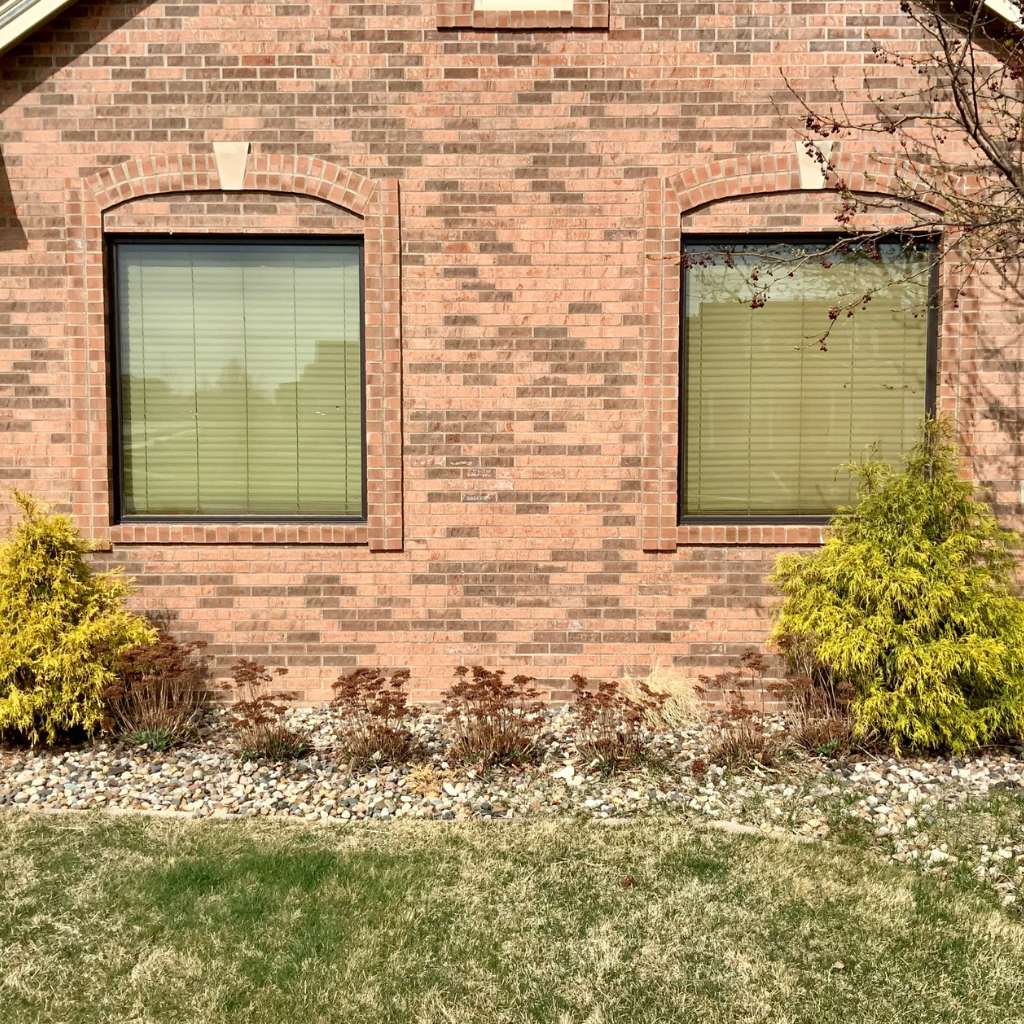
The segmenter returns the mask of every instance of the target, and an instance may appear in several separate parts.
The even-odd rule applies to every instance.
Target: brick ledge
[[[113,545],[147,544],[222,545],[276,544],[282,545],[366,545],[369,541],[369,527],[365,524],[233,524],[183,523],[179,524],[124,524],[111,527],[109,531],[109,542]]]
[[[677,545],[684,546],[726,545],[733,546],[819,546],[823,543],[826,527],[819,525],[782,525],[778,524],[722,525],[693,524],[677,526]]]

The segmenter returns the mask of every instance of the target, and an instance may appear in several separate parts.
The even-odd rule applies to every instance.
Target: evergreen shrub
[[[7,541],[0,545],[0,733],[17,733],[36,743],[42,738],[52,743],[73,729],[93,733],[105,722],[103,690],[115,681],[114,665],[122,651],[154,640],[157,632],[143,619],[123,607],[130,587],[118,572],[94,574],[83,557],[90,549],[67,515],[52,512],[26,494],[14,494],[23,516]]]
[[[832,688],[848,684],[852,692],[850,707],[857,736],[877,735],[902,748],[962,753],[979,745],[1021,735],[1024,724],[1024,605],[1015,592],[1017,534],[1001,527],[987,504],[975,498],[972,484],[960,478],[957,448],[949,422],[927,420],[901,471],[873,458],[849,468],[861,478],[858,504],[835,515],[824,547],[810,554],[780,556],[771,579],[785,597],[770,639],[797,665],[809,669],[820,683]]]

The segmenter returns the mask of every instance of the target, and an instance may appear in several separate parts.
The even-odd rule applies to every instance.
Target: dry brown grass
[[[970,886],[883,864],[859,850],[696,832],[679,820],[648,821],[616,830],[548,822],[501,826],[418,823],[332,828],[263,821],[213,823],[0,812],[0,1019],[5,1024],[336,1024],[611,1024],[736,1024],[737,1020],[765,1024],[892,1024],[896,1021],[995,1024],[1018,1020],[1024,981],[1024,927]]]

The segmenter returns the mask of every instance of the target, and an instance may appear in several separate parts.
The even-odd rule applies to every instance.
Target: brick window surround
[[[518,10],[476,10],[474,0],[437,0],[435,25],[438,29],[463,28],[492,30],[577,29],[607,29],[609,25],[609,0],[574,0],[571,10],[522,9]]]
[[[647,552],[674,552],[679,545],[802,546],[822,543],[822,526],[798,524],[679,524],[679,420],[680,386],[681,218],[712,203],[733,198],[785,192],[807,192],[801,181],[798,155],[794,152],[741,156],[683,170],[666,178],[648,178],[644,186],[643,357],[642,382],[644,411],[641,465],[642,507],[639,544]],[[899,196],[895,161],[847,146],[832,159],[832,167],[852,191],[888,197]]]
[[[81,239],[78,266],[68,266],[70,286],[79,285],[85,300],[68,309],[69,343],[78,338],[86,359],[74,367],[76,435],[84,439],[78,463],[84,501],[74,511],[89,537],[102,547],[112,544],[363,544],[376,551],[403,549],[402,381],[399,181],[395,179],[370,179],[315,158],[253,154],[240,192],[312,197],[362,218],[364,246],[365,387],[367,523],[165,523],[114,524],[113,519],[112,399],[109,376],[109,316],[106,295],[103,219],[105,212],[140,198],[172,193],[216,192],[222,189],[213,155],[156,157],[128,162],[99,172],[82,182],[68,184],[71,225]]]

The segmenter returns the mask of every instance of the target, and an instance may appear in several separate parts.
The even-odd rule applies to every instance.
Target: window
[[[361,302],[362,250],[360,242],[236,241],[124,239],[113,242],[121,518],[302,519],[364,519],[363,351]]]
[[[574,6],[574,0],[473,0],[473,11],[566,11],[572,13]]]
[[[683,517],[825,516],[855,497],[855,482],[839,466],[862,458],[868,445],[877,444],[882,458],[894,458],[912,443],[922,417],[932,408],[934,367],[933,245],[899,237],[878,245],[846,246],[818,238],[813,241],[762,242],[755,240],[684,241],[681,513]],[[760,295],[767,281],[771,285],[762,306]]]
[[[491,30],[529,30],[607,29],[609,24],[609,0],[437,0],[436,13],[436,27],[440,29],[453,28],[473,28]]]

